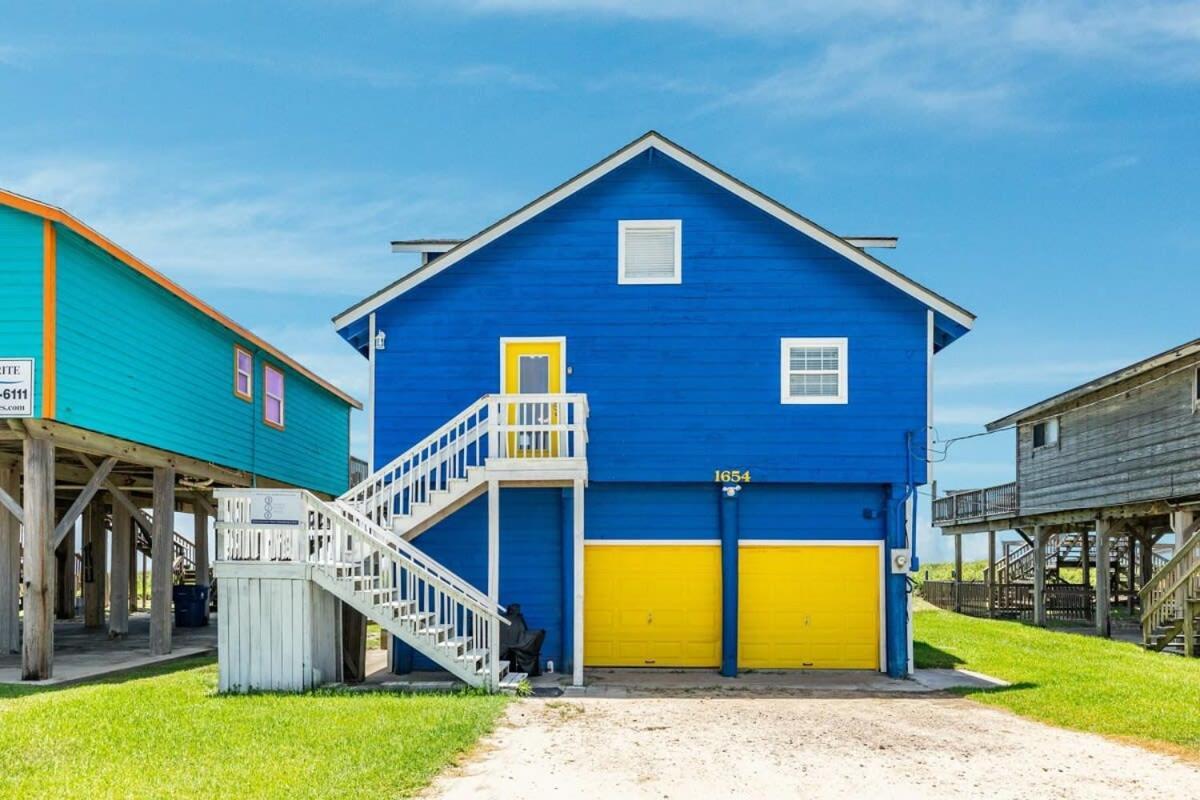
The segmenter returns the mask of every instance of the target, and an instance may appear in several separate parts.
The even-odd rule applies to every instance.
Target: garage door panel
[[[826,668],[877,669],[879,665],[879,602],[880,582],[879,549],[874,546],[844,545],[788,545],[750,545],[739,549],[739,665],[743,668]]]
[[[585,666],[719,666],[720,657],[720,548],[714,545],[588,545],[585,551]]]

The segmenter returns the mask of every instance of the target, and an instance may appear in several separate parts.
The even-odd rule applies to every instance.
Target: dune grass
[[[914,615],[914,656],[918,667],[958,667],[986,673],[1012,683],[1010,688],[990,690],[965,690],[960,693],[982,703],[1006,708],[1016,713],[1059,726],[1156,745],[1195,758],[1200,757],[1200,660],[1150,653],[1135,644],[1033,627],[1016,622],[978,619],[947,612],[924,604]]]
[[[0,687],[0,797],[42,798],[175,797],[402,797],[412,795],[492,726],[506,703],[504,697],[470,693],[447,695],[410,695],[324,690],[305,695],[261,694],[242,696],[216,696],[216,668],[210,659],[196,659],[99,683],[58,689]]]

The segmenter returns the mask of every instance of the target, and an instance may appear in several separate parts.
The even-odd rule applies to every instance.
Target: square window
[[[284,374],[281,370],[266,363],[264,367],[264,402],[263,409],[264,421],[269,425],[280,429],[284,428],[285,411]]]
[[[1033,424],[1033,448],[1038,448],[1057,445],[1059,441],[1059,421],[1057,417]]]
[[[618,284],[681,284],[681,220],[627,220],[619,222],[618,255]]]
[[[846,338],[829,338],[811,339],[783,338],[781,342],[781,403],[786,404],[843,404],[848,402],[848,347]]]
[[[234,381],[234,394],[243,400],[252,401],[253,397],[253,380],[252,376],[253,364],[253,356],[249,351],[239,346],[235,346],[235,355],[234,364],[235,368]]]

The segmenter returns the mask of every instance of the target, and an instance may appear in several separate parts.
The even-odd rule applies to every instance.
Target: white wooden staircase
[[[527,676],[510,672],[499,656],[500,625],[508,624],[498,603],[498,565],[489,547],[489,590],[486,594],[421,551],[410,541],[475,498],[500,485],[562,485],[586,476],[586,398],[582,395],[489,395],[480,399],[429,436],[335,500],[328,503],[307,492],[293,489],[303,507],[300,524],[267,524],[253,519],[253,491],[217,490],[220,558],[229,561],[303,563],[312,581],[466,683],[495,690],[513,689]]]

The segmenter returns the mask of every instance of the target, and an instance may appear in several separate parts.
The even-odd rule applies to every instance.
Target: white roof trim
[[[438,258],[339,314],[332,320],[339,329],[361,318],[465,258],[566,198],[586,187],[647,150],[656,149],[763,211],[805,234],[950,319],[969,329],[973,325],[974,315],[894,270],[848,242],[755,190],[654,132],[650,132],[609,156],[585,171],[521,209],[454,247]]]
[[[857,248],[871,248],[894,249],[898,246],[898,237],[892,236],[843,236],[842,238],[848,243]]]

